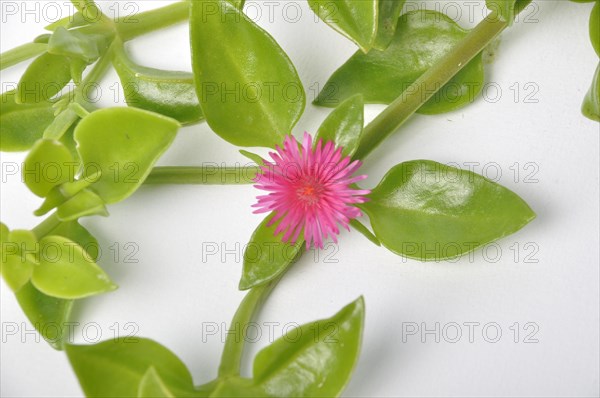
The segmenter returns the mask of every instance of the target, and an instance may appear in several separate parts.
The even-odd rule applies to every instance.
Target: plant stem
[[[31,230],[39,240],[40,239],[45,236],[52,232],[61,222],[58,218],[57,214],[54,213],[48,217],[38,225]]]
[[[231,327],[243,332],[252,320],[282,276],[282,275],[271,281],[251,289],[244,298],[234,316],[231,323]],[[220,365],[218,373],[219,377],[236,376],[240,374],[241,361],[245,344],[244,336],[240,337],[237,333],[232,333],[227,335]]]
[[[257,166],[237,167],[228,167],[206,166],[191,167],[181,166],[170,166],[168,167],[155,167],[144,182],[144,184],[201,184],[214,185],[245,184],[251,184],[259,169]]]
[[[455,75],[475,57],[508,26],[508,22],[501,19],[495,11],[481,22],[445,56],[405,90],[404,92],[370,123],[366,126],[354,158],[359,159],[364,159],[386,138],[395,131],[412,115]]]
[[[43,43],[27,43],[9,50],[1,54],[0,55],[0,70],[4,70],[4,69],[17,64],[21,62],[31,58],[44,52],[47,48],[47,44]]]
[[[187,0],[153,10],[143,12],[131,17],[119,18],[114,21],[118,32],[123,41],[127,41],[144,34],[173,25],[186,20],[189,18],[189,12],[190,4]]]

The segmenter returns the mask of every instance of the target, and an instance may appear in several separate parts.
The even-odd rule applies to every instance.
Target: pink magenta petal
[[[348,230],[349,221],[362,215],[361,211],[353,204],[366,202],[369,190],[357,189],[351,185],[364,179],[366,175],[353,175],[361,166],[361,161],[352,161],[350,157],[343,157],[343,147],[336,148],[332,141],[323,142],[320,138],[313,147],[313,137],[305,131],[301,144],[290,135],[285,138],[282,146],[276,146],[275,151],[270,153],[273,162],[267,162],[262,166],[254,181],[256,188],[269,193],[257,196],[257,202],[253,205],[254,213],[275,212],[268,225],[278,223],[274,235],[283,234],[282,241],[295,243],[302,233],[306,242],[307,249],[312,246],[323,248],[324,240],[331,238],[335,243],[340,232],[340,226]]]

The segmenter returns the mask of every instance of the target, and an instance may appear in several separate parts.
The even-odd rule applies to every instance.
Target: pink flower
[[[254,213],[274,212],[274,217],[270,220],[269,226],[281,220],[275,231],[275,236],[283,232],[283,241],[295,243],[302,231],[308,250],[313,242],[316,247],[323,248],[323,240],[330,237],[337,243],[336,237],[339,233],[338,224],[349,230],[349,221],[362,215],[361,211],[352,204],[365,202],[370,191],[357,189],[351,186],[356,182],[365,179],[367,175],[351,176],[361,165],[361,161],[351,161],[351,157],[342,157],[342,147],[336,149],[332,140],[324,144],[320,139],[313,149],[311,135],[305,132],[302,146],[291,136],[286,137],[283,148],[276,146],[276,152],[269,153],[275,163],[266,162],[261,168],[261,172],[257,175],[255,187],[270,192],[266,195],[258,196],[258,202],[252,206],[257,208]]]

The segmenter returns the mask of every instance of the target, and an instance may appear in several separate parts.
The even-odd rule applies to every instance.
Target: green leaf
[[[68,200],[57,208],[57,213],[58,219],[64,222],[76,220],[82,217],[95,215],[108,216],[108,212],[103,201],[97,194],[90,190],[84,189]]]
[[[24,44],[20,46],[13,48],[2,53],[2,57],[0,57],[0,70],[3,70],[46,52],[47,45],[42,42],[38,42],[36,37],[33,42]]]
[[[54,120],[48,128],[44,131],[43,138],[48,139],[60,140],[63,136],[79,119],[79,117],[75,111],[69,108],[68,108],[57,114]]]
[[[117,107],[98,110],[90,114],[79,122],[74,133],[74,137],[78,145],[78,150],[84,166],[84,179],[100,170],[101,178],[91,186],[106,203],[113,203],[124,199],[133,193],[143,182],[150,172],[154,164],[170,145],[175,137],[179,126],[178,122],[165,116],[134,108],[122,108]]]
[[[0,151],[7,152],[13,152],[24,151],[30,149],[38,139],[42,138],[45,129],[51,124],[54,119],[54,110],[51,102],[45,102],[21,104],[16,103],[16,91],[10,91],[2,94],[1,98],[0,115]]]
[[[393,167],[369,196],[371,200],[361,205],[368,215],[375,234],[388,249],[397,254],[416,259],[440,261],[467,253],[481,246],[516,232],[535,218],[535,214],[521,198],[511,191],[477,174],[426,160],[417,160],[399,164]]]
[[[167,388],[176,396],[193,396],[193,383],[192,378],[188,370],[178,357],[165,347],[154,341],[142,338],[123,338],[106,341],[92,345],[66,345],[66,353],[77,376],[84,392],[87,397],[134,397],[138,395],[140,385],[149,368],[153,367]]]
[[[282,142],[285,136],[289,134],[303,112],[305,104],[305,93],[298,75],[289,58],[272,37],[226,0],[192,1],[190,23],[193,70],[197,92],[203,112],[210,127],[220,136],[234,145],[272,147]]]
[[[302,248],[305,243],[303,239],[299,239],[293,244],[281,241],[282,234],[275,236],[275,230],[278,223],[268,226],[268,222],[272,219],[273,215],[269,215],[263,221],[255,230],[244,252],[244,259],[242,275],[239,285],[239,290],[246,290],[265,283],[271,281],[287,269],[297,258],[302,251]]]
[[[61,205],[78,194],[100,178],[100,171],[83,179],[63,183],[54,187],[46,194],[45,199],[41,206],[33,214],[37,216],[41,216],[47,213],[51,210]]]
[[[54,140],[42,139],[35,144],[27,156],[23,165],[22,176],[25,183],[30,190],[36,195],[40,197],[45,197],[56,186],[74,179],[75,167],[77,164],[74,160],[68,148],[58,141]]]
[[[357,44],[363,52],[368,52],[373,46],[377,32],[378,16],[378,0],[308,0],[308,4],[315,14],[328,25]]]
[[[374,47],[379,50],[385,50],[389,45],[393,39],[400,14],[406,0],[379,0],[378,29],[374,44]]]
[[[81,246],[67,238],[53,235],[44,237],[40,241],[40,264],[35,268],[31,279],[34,286],[43,293],[55,297],[67,299],[81,298],[117,289],[108,276],[85,251]]]
[[[74,220],[75,221],[62,222],[55,228],[51,231],[51,235],[57,235],[68,239],[76,243],[84,249],[87,254],[87,257],[95,261],[98,259],[99,253],[99,245],[96,239],[87,229],[80,225],[78,221]]]
[[[337,147],[342,147],[344,156],[352,156],[356,150],[363,130],[364,118],[364,108],[362,95],[358,94],[347,99],[333,111],[328,116],[320,126],[315,139],[315,144],[320,138],[324,141],[333,141]]]
[[[364,321],[364,302],[362,296],[330,318],[303,325],[290,331],[284,336],[262,350],[256,356],[253,367],[254,383],[272,397],[314,397],[339,396],[350,379],[359,355]]]
[[[590,37],[593,46],[598,56],[600,57],[600,0],[597,0],[591,12],[589,25]]]
[[[393,41],[385,51],[372,50],[367,54],[358,51],[332,75],[316,99],[315,104],[323,106],[335,106],[353,95],[362,93],[365,103],[378,103],[389,104],[394,100],[432,66],[449,52],[460,41],[467,35],[468,31],[463,29],[446,15],[431,10],[420,10],[401,15]],[[482,58],[480,53],[445,85],[424,105],[420,108],[419,113],[434,114],[455,110],[472,102],[483,87],[484,73]]]
[[[37,254],[38,250],[36,237],[30,230],[13,230],[9,232],[5,231],[6,237],[6,241],[2,242],[2,257],[0,260],[0,270],[4,279],[13,292],[18,292],[30,279],[37,262]]]
[[[582,113],[587,117],[592,120],[596,121],[600,121],[600,64],[599,64],[593,78],[592,84],[589,90],[586,95],[582,108]]]
[[[240,154],[253,161],[259,166],[261,166],[265,164],[265,162],[264,158],[263,158],[257,154],[247,151],[243,150],[239,150]]]
[[[67,324],[73,304],[73,300],[65,300],[43,294],[38,290],[30,282],[25,285],[16,293],[16,297],[23,311],[36,329],[49,344],[54,348],[61,351],[70,329]]]
[[[9,229],[5,224],[0,222],[0,243],[4,242],[8,240]],[[1,247],[0,245],[0,250],[2,250]]]
[[[184,124],[191,124],[204,119],[197,96],[193,78],[193,74],[187,72],[167,71],[140,66],[131,61],[121,48],[114,56],[113,63],[122,83],[125,97],[128,105],[162,114],[175,119]]]
[[[496,11],[503,20],[508,22],[512,25],[517,14],[521,12],[532,0],[486,0],[486,4],[487,8],[491,11]]]
[[[2,275],[7,284],[14,292],[18,292],[31,278],[35,264],[29,258],[19,255],[6,255],[2,260],[2,268],[1,266]]]
[[[37,103],[49,101],[65,87],[71,80],[70,63],[67,57],[48,53],[44,53],[38,57],[31,63],[22,76],[17,87],[17,95],[15,99],[15,103]]]
[[[249,397],[247,398],[272,397],[259,387],[254,385],[252,380],[236,376],[230,376],[223,379],[218,379],[215,381],[215,385],[210,392],[210,397],[214,398]]]
[[[110,42],[108,37],[100,34],[86,34],[76,30],[68,30],[63,27],[58,27],[54,32],[51,37],[48,44],[48,53],[59,55],[81,60],[88,65],[96,61],[101,55],[105,53],[108,48]]]
[[[156,371],[154,367],[150,367],[141,379],[138,391],[138,397],[141,398],[173,398],[175,397],[169,390],[160,377]]]
[[[380,247],[381,243],[377,237],[363,224],[356,219],[352,219],[349,224],[357,231],[367,238],[370,241],[376,245]]]

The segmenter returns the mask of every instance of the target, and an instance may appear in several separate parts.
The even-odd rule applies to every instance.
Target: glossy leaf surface
[[[309,6],[318,17],[334,29],[353,41],[365,52],[369,51],[373,45],[377,34],[378,14],[379,12],[377,0],[308,0]]]
[[[150,368],[154,368],[167,388],[176,396],[192,396],[193,386],[192,378],[188,370],[178,357],[169,350],[155,341],[139,338],[123,338],[115,340],[109,340],[93,345],[67,345],[66,350],[69,360],[87,397],[137,397],[139,385]]]
[[[113,60],[113,65],[118,73],[123,86],[125,98],[129,106],[149,110],[175,119],[184,124],[189,124],[197,122],[203,119],[201,108],[197,97],[193,78],[193,74],[185,72],[168,71],[144,67],[136,64],[130,60],[125,52],[122,50],[117,52]]]
[[[28,67],[22,76],[18,84],[16,102],[19,103],[37,103],[49,101],[65,87],[70,82],[71,78],[70,63],[67,57],[46,53],[36,58]]]
[[[192,1],[190,25],[193,68],[197,93],[203,112],[210,127],[220,136],[234,145],[274,147],[288,135],[304,110],[305,96],[303,87],[296,71],[289,58],[272,37],[231,4],[225,0],[214,1]]]
[[[358,94],[349,98],[332,111],[320,126],[315,139],[315,144],[320,138],[324,141],[334,141],[337,147],[342,147],[344,156],[352,156],[356,150],[363,130],[364,120],[364,107],[362,95]]]
[[[244,259],[242,275],[239,285],[239,290],[246,290],[272,280],[286,270],[288,266],[294,262],[304,246],[304,239],[299,239],[293,244],[281,241],[282,234],[275,236],[276,223],[270,226],[266,226],[272,217],[270,214],[255,230],[244,252]]]
[[[431,10],[421,10],[405,14],[400,17],[396,33],[389,47],[384,51],[373,50],[366,54],[358,51],[332,75],[316,99],[315,104],[325,106],[335,106],[353,95],[362,94],[366,103],[378,103],[389,104],[396,98],[467,35],[468,31],[463,29],[446,15]],[[484,76],[483,63],[480,54],[467,65],[444,86],[424,105],[419,109],[419,113],[432,114],[445,112],[460,108],[471,102],[483,87]]]
[[[54,110],[51,102],[45,102],[20,104],[16,103],[16,91],[10,91],[2,94],[0,99],[1,103],[0,110],[0,151],[7,152],[15,152],[29,150],[37,140],[41,138],[45,130],[51,123],[54,119]]]
[[[114,290],[116,287],[105,273],[85,251],[82,247],[67,238],[53,235],[44,237],[40,241],[40,254],[39,265],[35,268],[31,279],[34,286],[43,293],[50,296],[66,299],[72,299],[85,297]]]
[[[180,125],[173,119],[135,108],[107,108],[93,112],[79,122],[73,135],[78,145],[78,151],[84,164],[86,174],[84,178],[94,173],[101,172],[101,178],[91,186],[106,203],[113,203],[121,200],[132,194],[143,182],[160,156],[169,147],[175,136]]]
[[[440,261],[472,251],[476,248],[515,232],[535,218],[535,214],[521,198],[511,191],[477,174],[426,160],[418,160],[399,164],[391,169],[370,195],[370,201],[361,205],[368,215],[377,238],[390,250],[398,254],[415,259]]]
[[[360,350],[364,320],[364,303],[362,296],[330,318],[306,324],[294,329],[259,352],[255,359],[253,369],[254,383],[272,397],[328,397],[339,396],[348,382],[356,364]]]

